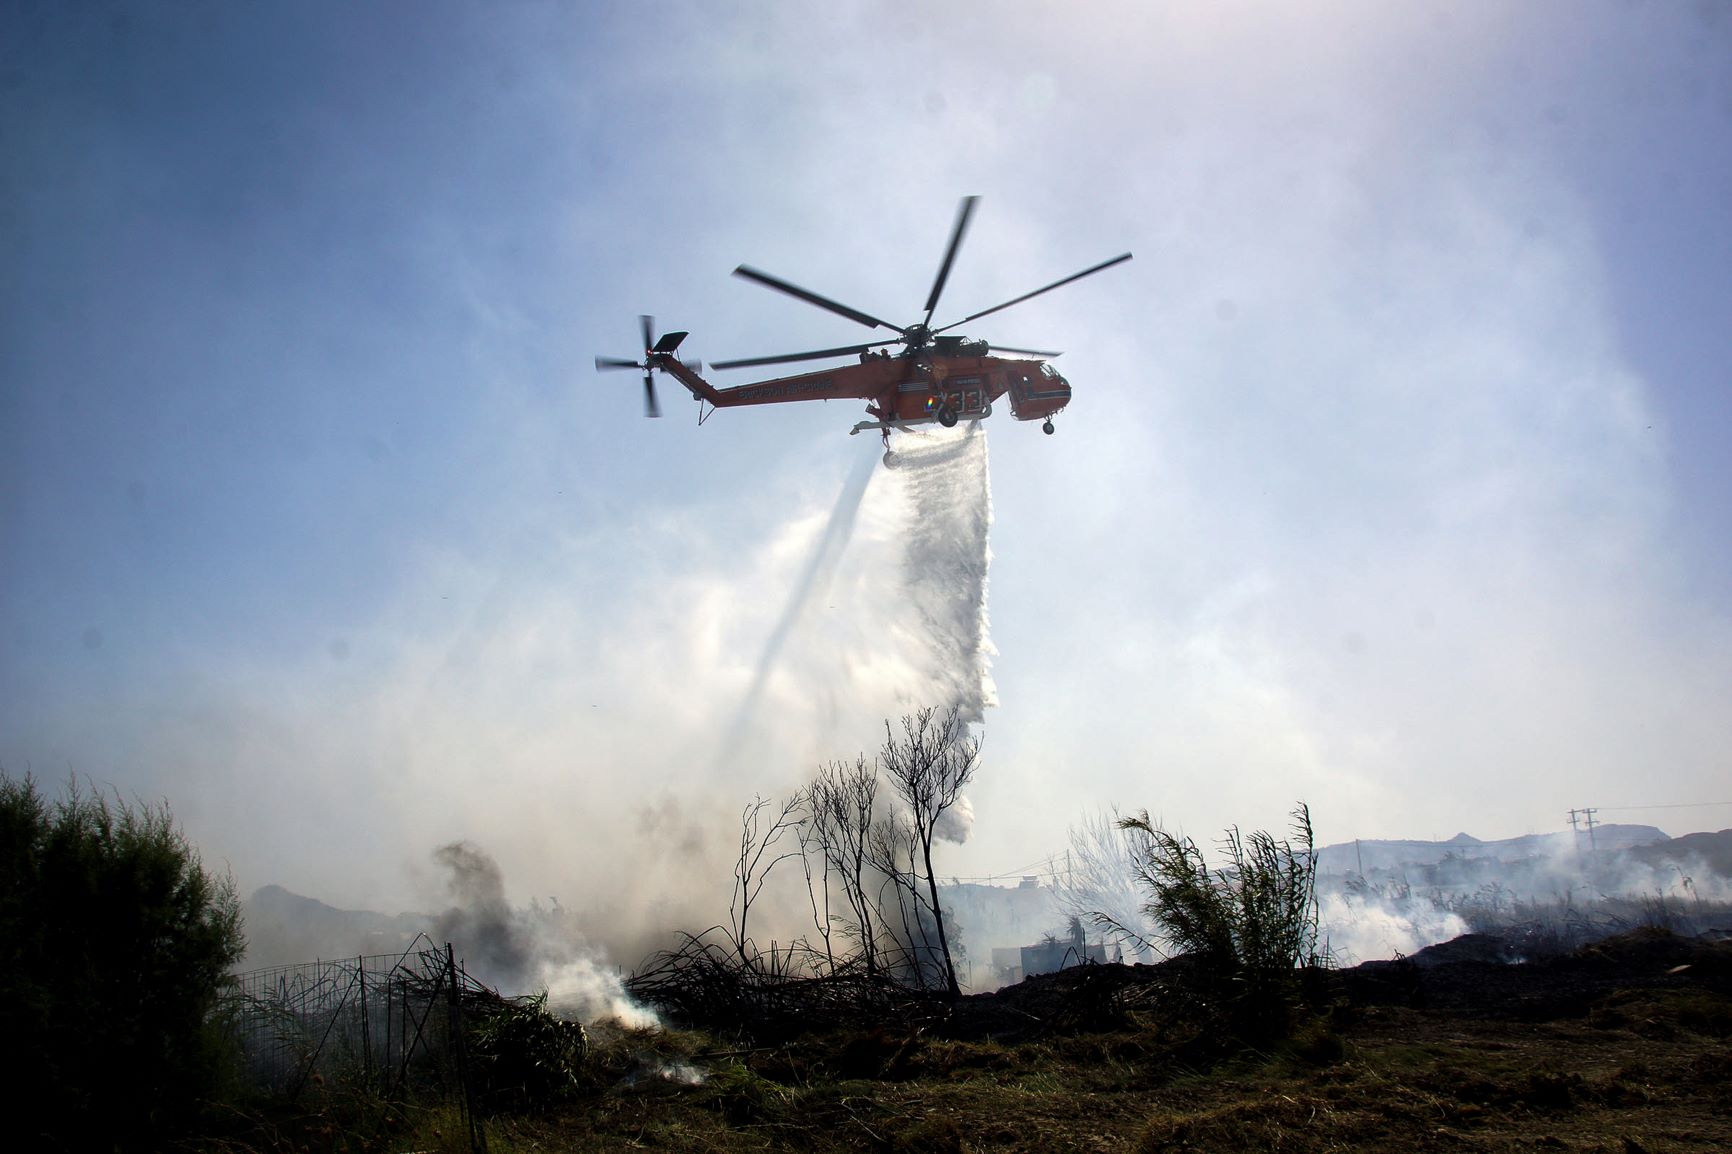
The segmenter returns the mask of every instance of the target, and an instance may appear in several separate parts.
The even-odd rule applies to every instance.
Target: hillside
[[[1447,858],[1511,864],[1540,859],[1568,859],[1591,848],[1587,833],[1556,832],[1485,841],[1464,832],[1444,841],[1363,839],[1320,847],[1318,851],[1321,872],[1332,874],[1369,873],[1374,871],[1437,866]],[[1603,824],[1595,828],[1591,845],[1602,853],[1614,853],[1671,841],[1663,831],[1648,825]]]

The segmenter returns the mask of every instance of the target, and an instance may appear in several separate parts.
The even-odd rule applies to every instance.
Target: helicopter
[[[1047,362],[1059,352],[994,345],[949,331],[1132,259],[1128,252],[942,327],[932,328],[933,316],[979,198],[963,197],[921,320],[900,326],[746,265],[737,266],[733,274],[875,329],[888,329],[899,335],[870,343],[710,363],[710,369],[722,370],[853,357],[858,363],[718,389],[701,376],[703,365],[682,362],[676,353],[688,332],[671,332],[656,338],[653,317],[640,316],[643,360],[596,356],[597,371],[642,369],[646,417],[659,417],[653,373],[669,373],[698,400],[700,425],[717,409],[788,402],[855,398],[866,401],[869,419],[853,425],[850,434],[878,430],[888,446],[890,432],[933,422],[949,429],[963,419],[980,420],[992,415],[994,402],[1008,394],[1012,417],[1020,421],[1041,421],[1044,434],[1054,434],[1053,418],[1071,400],[1071,384]]]

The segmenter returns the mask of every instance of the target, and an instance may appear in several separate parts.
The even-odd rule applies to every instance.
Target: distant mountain
[[[265,885],[242,903],[243,927],[248,947],[240,968],[246,970],[294,964],[316,960],[390,953],[404,950],[418,934],[430,928],[434,919],[426,914],[387,915],[370,911],[343,910],[275,885]]]
[[[1704,869],[1723,878],[1732,878],[1732,828],[1712,833],[1692,833],[1664,842],[1639,847],[1630,851],[1630,856],[1652,865],[1668,864],[1680,867],[1686,871]]]
[[[1539,857],[1564,856],[1589,849],[1590,839],[1585,831],[1578,834],[1564,832],[1525,835],[1514,838],[1484,841],[1462,832],[1447,841],[1366,839],[1321,847],[1318,852],[1320,871],[1326,874],[1366,873],[1435,866],[1447,857],[1496,861],[1511,864]],[[1595,827],[1591,845],[1601,851],[1618,851],[1670,841],[1667,834],[1655,827],[1644,825],[1603,824]]]

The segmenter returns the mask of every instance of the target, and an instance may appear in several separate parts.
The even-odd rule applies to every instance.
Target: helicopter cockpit
[[[1071,388],[1068,382],[1049,362],[1042,361],[1025,369],[1017,368],[1010,371],[1009,392],[1013,416],[1018,420],[1035,420],[1049,417],[1064,408],[1071,398]]]

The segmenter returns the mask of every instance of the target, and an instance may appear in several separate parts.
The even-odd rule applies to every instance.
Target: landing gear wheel
[[[952,428],[957,424],[958,418],[955,411],[946,406],[940,409],[937,415],[938,422],[945,428]]]
[[[1051,435],[1055,432],[1055,428],[1053,424],[1049,419],[1042,424],[1042,431],[1047,435]]]

